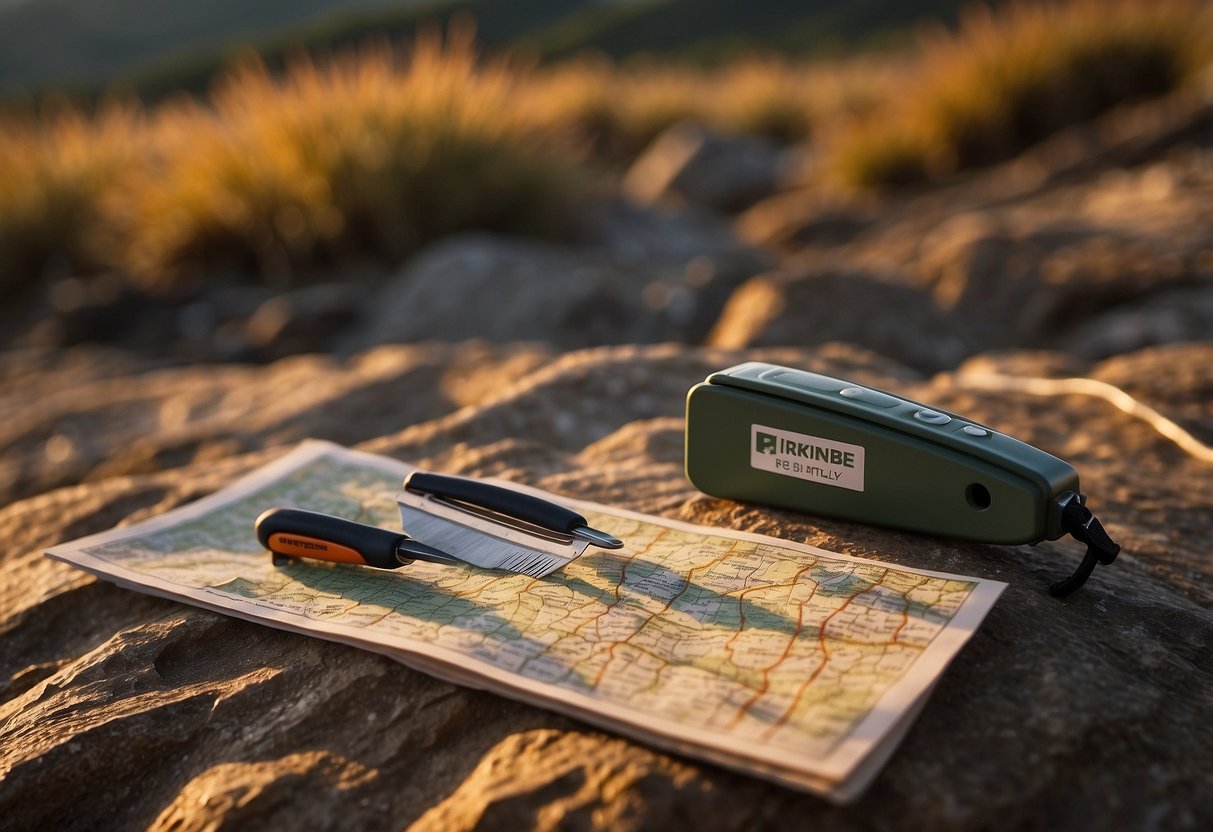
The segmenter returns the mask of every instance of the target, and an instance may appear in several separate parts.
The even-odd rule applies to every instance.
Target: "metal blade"
[[[403,528],[414,539],[447,552],[470,564],[490,569],[500,569],[541,578],[561,568],[584,552],[590,541],[547,533],[542,536],[531,533],[520,526],[495,521],[485,514],[468,511],[450,503],[403,490],[397,496]]]

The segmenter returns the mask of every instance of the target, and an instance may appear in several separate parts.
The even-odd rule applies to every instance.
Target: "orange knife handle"
[[[403,565],[397,553],[401,542],[406,539],[405,535],[388,530],[320,513],[296,509],[274,508],[266,511],[256,520],[255,529],[259,542],[276,555],[348,563],[391,569]]]

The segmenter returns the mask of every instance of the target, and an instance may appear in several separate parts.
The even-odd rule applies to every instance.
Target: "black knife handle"
[[[586,517],[555,503],[514,490],[471,479],[431,473],[414,471],[404,482],[404,488],[411,491],[460,501],[484,508],[555,531],[570,533],[576,528],[587,525]]]
[[[405,535],[388,530],[316,512],[296,509],[272,508],[263,513],[256,521],[255,528],[258,539],[266,548],[278,555],[359,564],[388,569],[396,568],[402,565],[397,553],[401,542],[407,539]]]

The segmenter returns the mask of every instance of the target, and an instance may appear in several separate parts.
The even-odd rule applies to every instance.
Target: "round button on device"
[[[920,410],[913,414],[915,419],[929,424],[938,425],[946,424],[951,421],[951,417],[945,414],[939,412],[928,410]]]
[[[988,430],[974,425],[967,425],[962,428],[963,432],[971,436],[978,437],[987,437],[991,434]]]
[[[892,408],[902,403],[901,399],[873,390],[856,386],[850,386],[839,391],[840,396],[884,408]]]

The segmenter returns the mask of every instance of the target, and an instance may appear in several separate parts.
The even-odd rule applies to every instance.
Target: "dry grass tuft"
[[[838,115],[869,109],[888,73],[869,64],[800,65],[759,60],[706,73],[686,68],[582,62],[540,70],[478,60],[470,30],[457,28],[445,41],[434,32],[422,37],[406,56],[383,46],[322,64],[300,61],[279,78],[257,64],[237,70],[205,101],[181,100],[145,114],[132,107],[110,107],[95,117],[65,110],[54,116],[11,123],[0,132],[0,290],[34,282],[56,260],[76,269],[121,269],[150,286],[169,285],[183,273],[222,270],[289,276],[356,256],[398,260],[438,236],[470,227],[553,236],[568,226],[583,192],[579,149],[592,148],[612,164],[631,157],[673,123],[691,118],[727,129],[797,141]]]
[[[765,136],[781,142],[802,141],[835,120],[869,111],[879,100],[894,72],[891,63],[862,60],[800,64],[774,59],[754,59],[708,71],[669,65],[631,64],[620,69],[605,61],[585,61],[565,64],[539,74],[531,91],[537,108],[548,122],[571,128],[586,139],[599,155],[612,159],[631,159],[661,132],[679,121],[694,120],[725,130]]]
[[[982,6],[970,10],[956,33],[936,32],[924,39],[921,61],[902,95],[895,96],[879,116],[840,141],[834,167],[840,178],[853,185],[898,184],[1006,159],[1064,127],[1087,120],[1122,102],[1175,89],[1213,57],[1213,22],[1207,5],[1191,0],[1077,0],[1067,3],[1023,3],[995,13]]]
[[[537,73],[529,98],[544,123],[569,127],[599,156],[618,159],[632,157],[665,128],[678,121],[699,118],[702,107],[695,94],[696,74],[682,68],[658,67],[635,71],[620,70],[607,61],[589,60],[574,62]]]
[[[68,109],[40,118],[14,119],[0,127],[0,291],[12,292],[37,280],[56,261],[76,270],[122,269],[149,285],[169,285],[183,272],[234,266],[244,273],[293,275],[352,256],[398,260],[433,238],[469,227],[555,236],[568,227],[582,193],[578,159],[567,137],[528,103],[534,85],[529,75],[506,64],[478,62],[470,31],[457,31],[445,42],[437,35],[423,36],[406,56],[381,47],[322,66],[302,61],[278,79],[259,66],[245,66],[219,87],[207,102],[182,100],[145,115],[130,107],[110,107],[93,117]]]
[[[131,106],[107,105],[95,118],[66,108],[34,118],[0,124],[0,275],[0,292],[18,291],[53,264],[64,270],[94,268],[102,259],[100,251],[105,224],[102,205],[128,169],[144,135],[144,122]]]
[[[163,158],[145,170],[114,208],[128,232],[129,263],[136,273],[154,279],[188,263],[232,263],[266,272],[290,272],[354,255],[370,255],[396,260],[440,235],[471,227],[552,235],[564,225],[579,193],[572,158],[557,136],[517,103],[521,77],[504,65],[480,66],[469,38],[446,43],[429,36],[402,62],[386,47],[324,68],[300,62],[279,80],[257,66],[246,67],[215,92],[210,107],[188,103],[163,113],[157,121]]]

